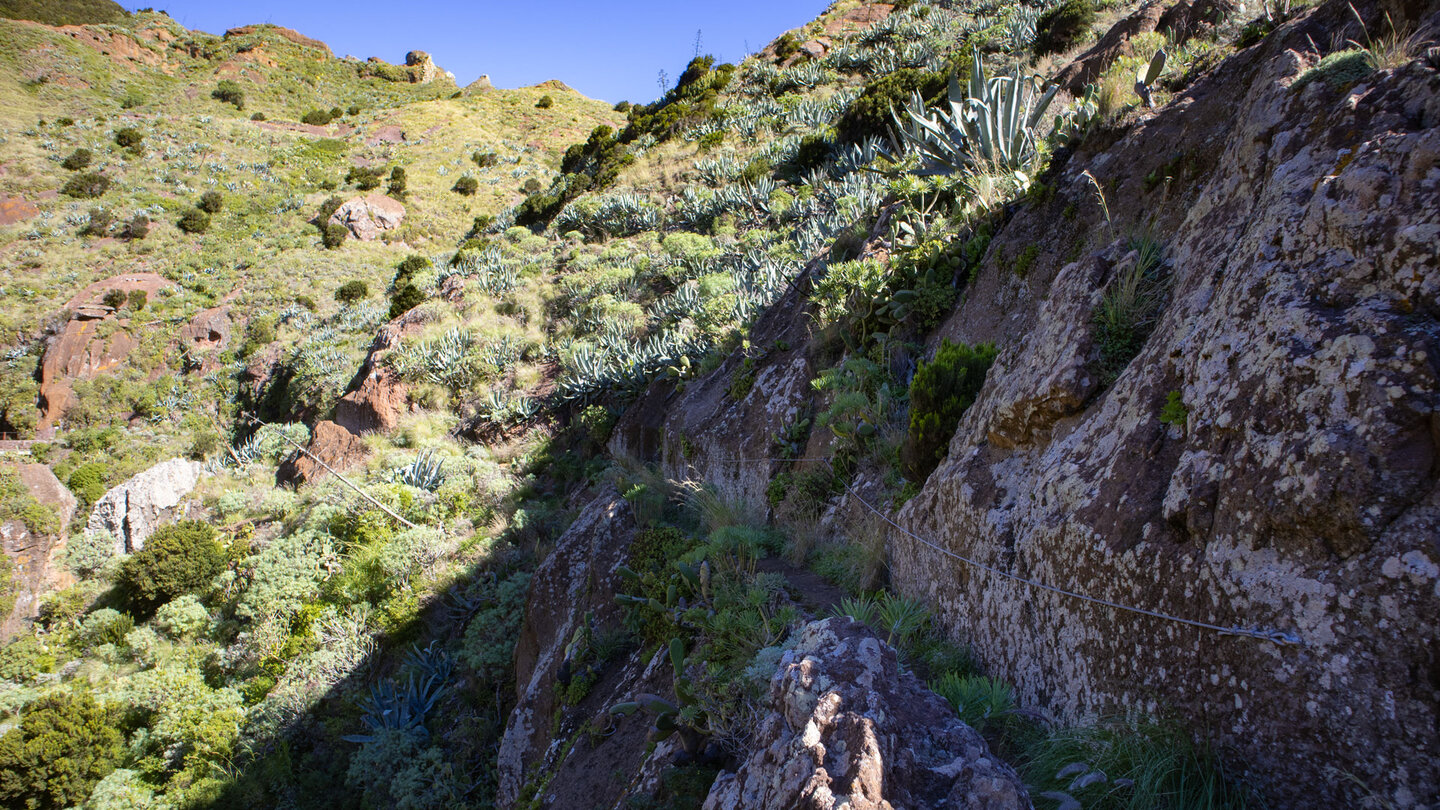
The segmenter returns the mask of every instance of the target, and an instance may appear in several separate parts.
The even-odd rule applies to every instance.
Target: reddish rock
[[[875,3],[852,9],[826,24],[825,29],[826,33],[833,36],[837,35],[852,34],[869,28],[888,17],[895,7],[891,4]]]
[[[367,145],[376,146],[383,144],[392,144],[401,143],[407,140],[404,131],[398,125],[386,125],[378,128],[372,136],[366,141]]]
[[[20,197],[14,197],[0,196],[0,226],[14,224],[31,218],[39,214],[39,209],[32,203]]]
[[[63,528],[74,516],[77,501],[46,465],[30,463],[12,466],[33,497],[56,511],[62,530],[58,535],[33,535],[22,521],[0,522],[0,547],[12,565],[12,585],[15,604],[9,616],[0,616],[0,639],[7,639],[19,632],[37,615],[40,599],[44,594],[73,585],[74,580],[63,563],[65,546]]]
[[[407,405],[408,388],[391,368],[371,368],[359,386],[342,397],[335,407],[335,422],[356,435],[375,432],[386,433],[395,428]]]
[[[180,332],[181,349],[191,361],[197,361],[202,372],[213,370],[216,366],[219,352],[228,347],[234,323],[230,306],[221,306],[201,311]]]
[[[277,472],[277,481],[283,484],[299,485],[317,480],[328,474],[330,470],[341,472],[361,462],[368,454],[368,450],[360,437],[331,421],[321,421],[315,425],[310,443],[307,447],[308,454],[297,452],[284,462]]]
[[[47,341],[40,369],[40,400],[41,417],[38,427],[47,436],[71,402],[71,382],[76,379],[90,379],[118,368],[139,343],[126,330],[129,320],[119,320],[119,328],[106,337],[98,336],[102,325],[118,316],[100,300],[110,289],[124,292],[143,291],[153,298],[161,289],[174,285],[154,273],[138,273],[113,277],[87,286],[66,304],[72,315],[61,332]]]
[[[319,40],[307,37],[292,29],[273,25],[247,25],[226,30],[224,36],[228,39],[252,34],[267,31],[295,44],[321,51],[326,58],[333,58],[333,53],[327,44]]]

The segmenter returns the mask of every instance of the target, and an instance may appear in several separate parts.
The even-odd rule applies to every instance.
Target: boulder
[[[142,548],[146,539],[157,529],[173,517],[178,517],[177,510],[183,499],[193,491],[202,477],[204,468],[201,462],[175,458],[150,468],[108,491],[94,506],[86,526],[86,533],[106,531],[116,538],[116,553],[132,553]]]
[[[18,223],[37,216],[40,212],[37,206],[33,203],[21,197],[11,197],[0,194],[0,226]]]
[[[971,810],[1017,810],[1033,807],[1016,771],[995,757],[980,734],[959,720],[949,703],[928,690],[911,671],[901,668],[895,651],[863,624],[847,618],[832,618],[805,626],[794,649],[786,652],[770,685],[768,713],[762,718],[754,747],[736,772],[719,775],[704,805],[705,810],[766,810],[770,808],[803,808],[807,810],[890,810],[894,808],[967,808]]]
[[[341,205],[330,218],[328,223],[344,225],[354,237],[362,241],[373,241],[379,238],[382,232],[394,229],[403,221],[405,214],[404,205],[390,197],[377,193],[372,193],[367,195],[355,197]]]
[[[204,310],[196,314],[180,333],[180,346],[191,362],[193,368],[196,363],[202,372],[208,372],[217,367],[218,356],[229,344],[235,321],[229,306],[221,306]]]
[[[277,469],[277,483],[297,485],[317,480],[330,473],[326,466],[336,472],[341,472],[364,460],[369,451],[359,436],[331,421],[322,421],[315,425],[307,448],[309,455],[296,451]]]

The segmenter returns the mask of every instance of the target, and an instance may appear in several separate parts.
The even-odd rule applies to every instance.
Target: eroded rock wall
[[[1175,711],[1220,743],[1277,805],[1357,806],[1370,793],[1397,807],[1433,807],[1440,792],[1440,531],[1440,371],[1440,74],[1420,60],[1342,90],[1317,80],[1296,91],[1290,83],[1315,61],[1309,45],[1345,27],[1349,8],[1332,2],[1231,59],[1120,136],[1100,134],[1048,180],[1057,192],[1049,203],[1020,209],[992,245],[981,279],[941,333],[956,340],[998,340],[1003,350],[976,405],[962,420],[946,460],[897,518],[908,530],[988,565],[1085,594],[1228,627],[1264,627],[1295,635],[1301,644],[1279,645],[1114,610],[987,574],[891,532],[893,575],[902,590],[928,598],[950,630],[974,644],[987,664],[1018,685],[1021,700],[1074,720],[1132,709]],[[1164,246],[1169,302],[1143,350],[1108,389],[1097,377],[1092,310],[1129,261],[1127,234],[1146,227]],[[1026,279],[1012,273],[1013,258],[1031,244],[1041,255]],[[1189,410],[1179,425],[1158,418],[1171,391]],[[1105,189],[1111,222],[1106,224],[1085,170]]]

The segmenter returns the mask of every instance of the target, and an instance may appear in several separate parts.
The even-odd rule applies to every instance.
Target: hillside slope
[[[0,803],[39,806],[541,808],[983,807],[987,808],[1435,806],[1436,462],[1440,67],[1426,37],[1440,22],[1435,3],[1242,7],[1216,2],[840,2],[735,66],[698,55],[657,101],[611,108],[550,81],[531,89],[459,88],[421,51],[401,65],[336,58],[322,42],[274,25],[203,35],[148,11],[114,24],[60,27],[0,19],[0,258],[0,397],[0,598],[13,636],[0,651]]]

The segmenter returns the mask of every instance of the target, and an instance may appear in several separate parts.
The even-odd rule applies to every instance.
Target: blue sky
[[[636,0],[629,2],[582,2],[575,0],[396,2],[392,0],[237,0],[147,0],[143,3],[125,2],[127,9],[153,5],[189,28],[219,34],[231,27],[253,23],[275,23],[327,42],[338,56],[378,57],[401,63],[407,50],[428,50],[440,66],[455,73],[462,86],[485,73],[501,88],[529,85],[558,78],[589,96],[609,100],[651,101],[658,95],[657,72],[664,70],[673,84],[694,52],[697,29],[703,33],[702,52],[715,54],[725,61],[739,61],[749,51],[757,51],[782,32],[813,20],[829,5],[828,0],[726,0],[719,2]]]

